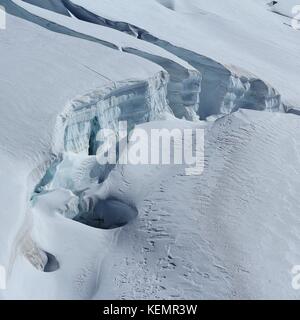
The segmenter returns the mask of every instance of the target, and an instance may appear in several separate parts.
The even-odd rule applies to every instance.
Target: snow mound
[[[274,1],[270,3],[270,6],[271,10],[275,12],[291,18],[292,18],[296,15],[292,12],[294,6],[299,5],[299,1],[295,0],[283,0],[285,1],[280,0],[278,1]]]

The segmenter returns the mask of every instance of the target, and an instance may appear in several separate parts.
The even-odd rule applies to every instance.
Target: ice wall
[[[82,152],[86,154],[95,154],[95,148],[92,144],[97,133],[101,128],[106,129],[118,129],[118,121],[127,121],[128,130],[132,129],[135,124],[161,119],[167,114],[173,114],[167,102],[167,88],[169,76],[166,71],[162,71],[147,80],[143,81],[128,80],[127,82],[111,83],[105,87],[87,94],[72,101],[68,106],[64,112],[59,118],[56,129],[57,143],[57,147],[58,151],[73,152],[77,153]]]

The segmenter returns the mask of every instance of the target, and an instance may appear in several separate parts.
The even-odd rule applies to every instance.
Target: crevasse
[[[63,152],[70,152],[90,154],[95,154],[95,146],[93,146],[96,134],[101,128],[108,129],[117,129],[119,121],[127,121],[128,129],[132,129],[136,124],[164,118],[168,114],[173,114],[168,104],[167,97],[167,88],[169,77],[166,71],[162,71],[145,81],[130,80],[116,83],[112,82],[104,87],[77,98],[70,102],[64,112],[59,116],[55,131],[56,139],[56,153]]]
[[[176,46],[165,40],[160,39],[147,31],[139,27],[126,22],[118,21],[113,21],[95,14],[69,0],[62,0],[63,3],[70,12],[79,19],[115,29],[156,45],[166,50],[187,62],[202,74],[201,91],[199,98],[199,108],[197,113],[201,120],[213,115],[227,114],[242,108],[257,110],[276,111],[284,111],[287,107],[282,103],[280,94],[272,87],[262,80],[257,78],[253,75],[245,74],[233,70],[207,57],[187,49]]]
[[[162,71],[147,80],[130,80],[118,82],[112,82],[101,88],[76,98],[69,103],[65,109],[58,117],[54,132],[53,157],[43,177],[37,185],[31,198],[31,205],[33,209],[42,207],[46,204],[54,193],[57,198],[66,200],[69,205],[56,209],[65,217],[76,220],[89,225],[101,228],[113,228],[125,224],[137,215],[136,209],[116,199],[108,199],[89,210],[81,200],[81,195],[84,190],[105,177],[110,168],[98,164],[95,156],[97,147],[96,140],[97,133],[101,128],[117,130],[119,121],[127,121],[129,131],[137,124],[149,121],[162,119],[173,115],[167,100],[167,89],[169,77],[166,71]],[[38,248],[31,238],[27,236],[29,245],[23,247],[24,256],[38,269],[46,272],[58,269],[59,264],[52,255]],[[125,209],[128,214],[125,218],[119,213]],[[111,214],[103,216],[106,211]],[[102,205],[107,209],[103,211]]]

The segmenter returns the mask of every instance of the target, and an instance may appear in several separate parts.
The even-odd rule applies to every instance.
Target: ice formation
[[[269,4],[263,0],[228,1],[184,0],[0,0],[7,13],[7,28],[0,31],[1,58],[0,63],[0,168],[1,194],[0,267],[7,271],[7,289],[0,291],[0,298],[34,299],[151,298],[171,299],[230,298],[299,298],[299,292],[293,289],[291,269],[300,263],[298,201],[300,165],[299,114],[299,59],[300,43],[298,31],[290,27],[292,1]],[[146,131],[163,128],[180,130],[201,128],[205,130],[204,173],[200,176],[186,176],[186,165],[100,165],[96,158],[98,143],[96,136],[101,128],[117,129],[119,121],[127,121],[131,133],[140,128]]]

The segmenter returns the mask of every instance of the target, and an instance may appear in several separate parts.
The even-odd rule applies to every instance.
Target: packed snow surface
[[[263,0],[83,0],[0,0],[7,13],[6,30],[0,30],[0,190],[1,194],[0,225],[0,265],[6,269],[6,290],[0,290],[0,299],[189,299],[287,298],[299,299],[299,292],[293,288],[293,267],[300,264],[299,199],[297,192],[300,188],[300,89],[299,31],[291,28],[292,8],[298,1],[279,0],[275,5]],[[97,160],[97,134],[102,127],[117,131],[119,121],[127,121],[132,136],[141,129],[150,134],[152,129],[205,130],[204,169],[201,175],[186,175],[187,165],[129,165],[118,163],[113,166],[101,166]],[[185,142],[182,134],[174,149]],[[190,153],[195,147],[193,143],[187,146]]]

